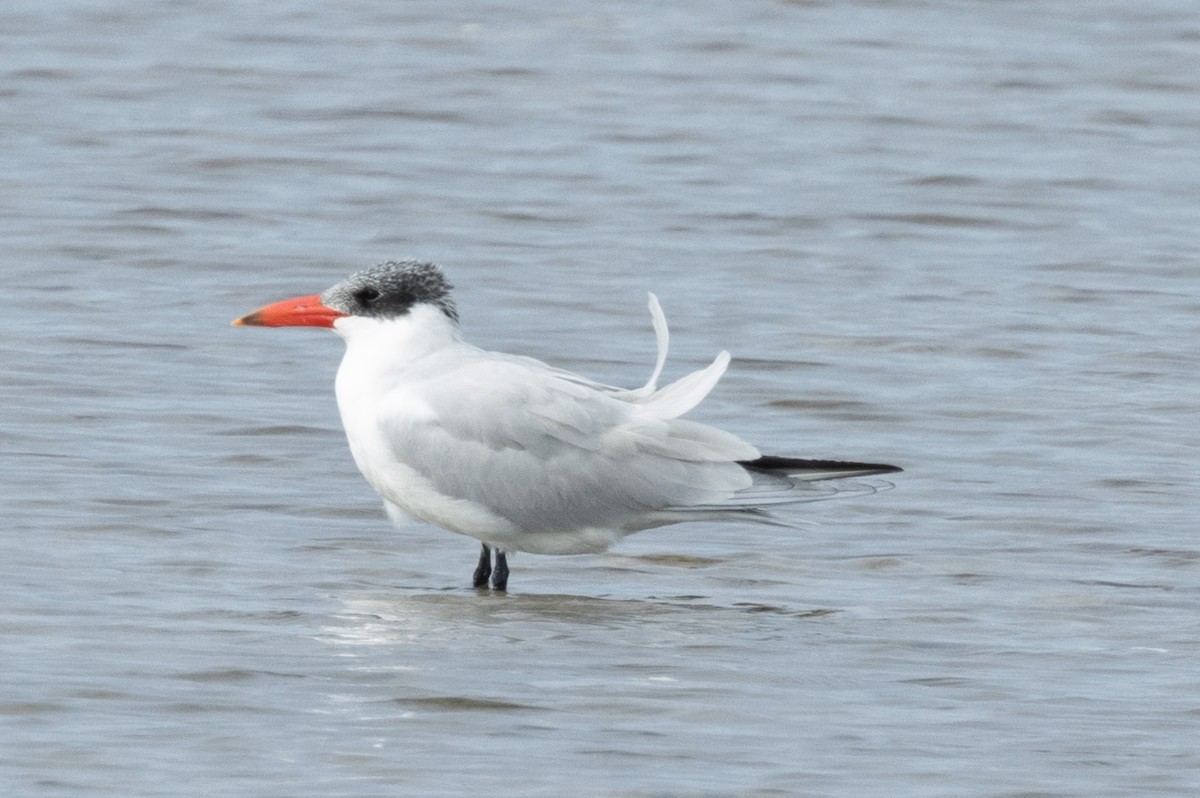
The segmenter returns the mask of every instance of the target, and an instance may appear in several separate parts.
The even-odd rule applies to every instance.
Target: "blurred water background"
[[[1197,542],[1200,338],[1200,9],[1186,0],[954,2],[304,2],[9,0],[0,11],[0,479],[0,792],[7,796],[776,795],[825,796],[1119,796],[1200,794],[1200,546]],[[342,342],[324,332],[230,329],[228,320],[269,301],[321,290],[364,265],[405,255],[442,262],[455,283],[467,336],[489,347],[532,355],[611,383],[641,385],[654,359],[644,292],[656,291],[672,324],[675,377],[728,348],[736,357],[726,380],[691,417],[729,428],[773,453],[892,461],[907,468],[887,493],[802,507],[799,530],[723,525],[672,527],[631,538],[603,557],[516,557],[508,596],[469,589],[475,542],[416,523],[392,530],[346,451],[331,390]]]

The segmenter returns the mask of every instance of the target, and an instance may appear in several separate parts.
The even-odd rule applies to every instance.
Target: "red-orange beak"
[[[311,295],[282,301],[265,306],[232,322],[232,326],[263,326],[267,327],[304,326],[332,328],[335,321],[347,315],[322,304],[319,295]]]

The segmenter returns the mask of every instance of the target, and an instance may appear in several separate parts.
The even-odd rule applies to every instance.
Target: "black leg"
[[[495,560],[495,569],[492,578],[492,586],[494,590],[501,591],[506,591],[507,580],[509,575],[509,569],[507,564],[506,553],[502,550],[497,549]]]
[[[486,543],[481,544],[481,552],[477,567],[474,572],[473,577],[473,586],[478,588],[487,586],[489,578],[492,574],[491,557],[491,550]]]

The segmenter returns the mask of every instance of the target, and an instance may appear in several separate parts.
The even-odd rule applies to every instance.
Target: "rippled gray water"
[[[0,794],[16,796],[751,795],[857,796],[1115,796],[1200,793],[1200,548],[1196,537],[1200,311],[1200,14],[1191,2],[635,3],[32,2],[13,0],[0,9],[0,240],[5,299],[0,325]],[[735,365],[695,418],[726,426],[772,452],[901,463],[894,491],[801,508],[801,529],[683,525],[630,538],[604,557],[517,557],[507,597],[469,590],[475,543],[419,524],[393,531],[348,457],[331,392],[341,341],[314,331],[229,329],[228,320],[270,300],[317,291],[370,262],[404,255],[439,260],[455,280],[468,336],[491,347],[533,355],[612,383],[641,384],[654,358],[644,292],[657,291],[672,324],[675,376],[730,348]]]

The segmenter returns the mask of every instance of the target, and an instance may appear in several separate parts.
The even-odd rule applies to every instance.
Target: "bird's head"
[[[233,326],[306,326],[332,328],[339,319],[350,317],[368,318],[382,321],[406,316],[416,306],[426,304],[438,309],[453,322],[457,322],[457,312],[451,296],[451,287],[438,265],[412,260],[385,262],[354,274],[320,294],[293,298],[265,306],[234,321]]]

